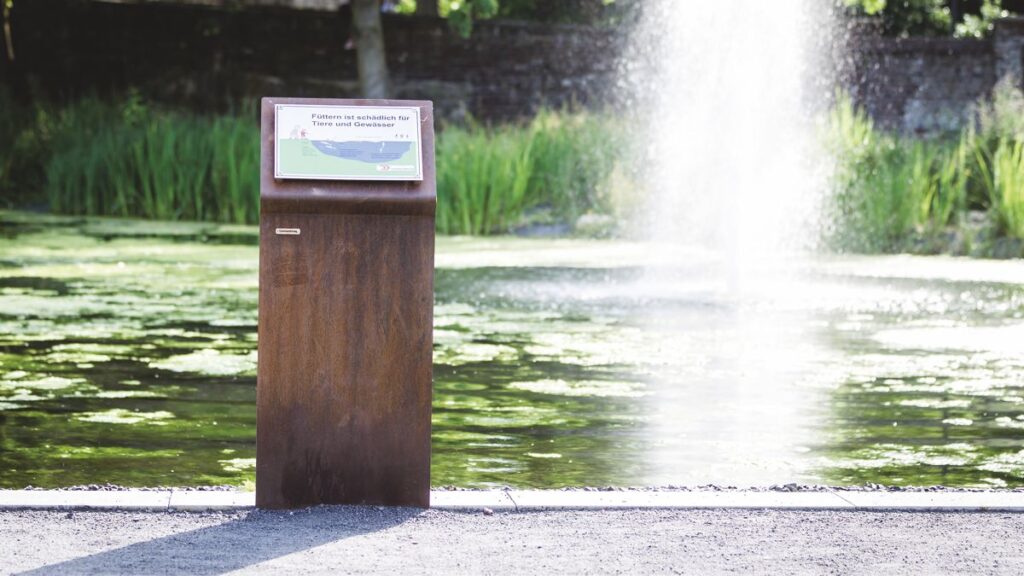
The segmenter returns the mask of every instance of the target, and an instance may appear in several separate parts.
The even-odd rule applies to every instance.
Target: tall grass
[[[979,106],[977,135],[972,134],[975,142],[976,184],[992,212],[1000,234],[1024,240],[1024,149],[1024,93],[1010,80],[998,84],[991,101]]]
[[[6,91],[0,91],[0,189],[7,189],[10,185],[12,166],[12,162],[14,158],[13,149],[21,129],[20,125],[23,121],[24,114],[19,111],[17,105]]]
[[[868,252],[899,252],[916,236],[940,233],[960,223],[968,209],[988,211],[993,236],[1024,239],[1024,95],[1015,85],[1004,83],[997,88],[991,100],[978,105],[973,120],[958,133],[942,135],[926,139],[914,138],[879,130],[863,110],[856,108],[846,94],[839,96],[830,118],[828,140],[836,162],[833,200],[828,220],[834,223],[828,238],[833,247],[845,250]]]
[[[528,202],[529,182],[535,161],[532,151],[533,141],[521,130],[510,127],[491,129],[479,127],[449,128],[437,138],[437,179],[438,195],[437,228],[440,233],[482,234],[503,229],[520,217]]]
[[[1024,239],[1024,141],[1001,139],[991,158],[991,172],[987,173],[985,180],[988,184],[993,210],[997,217],[997,222],[1001,230],[1007,235]]]
[[[530,180],[530,186],[533,196],[553,203],[562,213],[574,216],[590,210],[609,212],[614,208],[601,193],[617,164],[630,163],[633,151],[624,124],[607,115],[588,113],[567,114],[542,111],[528,126],[533,136],[534,170]]]
[[[0,112],[0,150],[4,159],[19,156],[5,152],[15,142],[27,142],[32,153],[21,155],[35,163],[38,184],[52,211],[73,214],[127,216],[173,220],[203,220],[233,223],[255,223],[258,219],[259,138],[256,123],[236,116],[207,117],[148,106],[139,96],[130,94],[118,103],[88,98],[62,108],[36,107],[35,111]],[[622,140],[611,117],[597,114],[543,111],[529,122],[491,126],[475,123],[442,127],[437,137],[438,231],[453,234],[484,234],[505,232],[523,221],[525,211],[542,205],[551,216],[566,221],[608,203],[601,191],[621,156]],[[13,189],[6,166],[0,164],[0,189]]]
[[[152,107],[133,94],[116,103],[89,98],[62,108],[20,105],[0,91],[0,188],[5,204],[32,203],[31,190],[39,189],[54,212],[245,223],[258,221],[259,137],[255,121],[237,116],[206,117]],[[1013,86],[1002,86],[991,102],[978,108],[976,121],[959,133],[921,139],[882,130],[846,96],[838,97],[825,136],[836,161],[833,192],[825,220],[832,223],[826,239],[830,246],[843,251],[898,252],[922,236],[941,234],[961,224],[968,209],[988,210],[995,234],[1024,239],[1024,95]],[[565,223],[588,211],[622,213],[623,204],[638,204],[631,170],[639,157],[629,145],[620,120],[606,114],[543,111],[528,122],[490,126],[476,123],[441,127],[437,139],[438,231],[449,234],[503,233],[523,222],[527,213],[540,212]]]
[[[1024,180],[1014,181],[1012,155],[999,143],[1005,140],[968,126],[961,133],[925,139],[910,137],[879,130],[864,111],[855,107],[848,96],[840,95],[829,122],[829,144],[836,160],[834,191],[828,220],[834,224],[828,239],[834,249],[864,252],[895,252],[903,250],[915,237],[938,234],[960,223],[969,208],[993,208],[1000,214],[1013,204],[1013,187]],[[1024,231],[1007,226],[1007,231],[1018,236]]]
[[[507,231],[509,227],[521,221],[524,211],[533,206],[548,205],[563,218],[570,219],[598,205],[600,185],[609,178],[623,142],[615,123],[606,116],[584,113],[559,113],[543,111],[529,122],[492,127],[476,124],[444,127],[437,139],[438,212],[437,223],[439,232],[451,234],[483,234]]]
[[[32,107],[17,101],[6,89],[0,86],[0,207],[9,207],[37,203],[39,199],[36,193],[43,183],[43,161],[47,156],[44,143],[33,128],[37,118],[36,112]]]
[[[62,111],[55,118],[50,136],[52,154],[46,165],[46,189],[50,208],[56,212],[79,214],[127,216],[172,220],[206,220],[234,223],[252,223],[258,219],[258,180],[259,144],[258,129],[253,121],[232,117],[206,118],[171,112],[151,110],[130,100],[119,109],[88,99]]]

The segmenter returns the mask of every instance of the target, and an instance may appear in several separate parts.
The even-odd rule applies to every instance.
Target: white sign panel
[[[420,110],[416,107],[283,105],[275,105],[275,178],[282,179],[419,181],[423,179],[422,155],[420,135]]]

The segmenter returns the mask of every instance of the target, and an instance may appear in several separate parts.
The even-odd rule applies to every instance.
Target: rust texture
[[[322,504],[369,504],[429,507],[429,495],[435,183],[432,104],[413,101],[322,100],[265,98],[262,104],[262,131],[257,460],[256,502],[261,508],[291,508]],[[274,105],[279,103],[331,105],[417,106],[421,109],[424,176],[423,182],[286,181],[273,178]],[[299,235],[277,235],[277,228],[300,229]]]

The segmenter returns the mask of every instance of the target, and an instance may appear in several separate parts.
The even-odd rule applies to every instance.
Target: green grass
[[[73,214],[129,216],[168,220],[200,220],[233,223],[252,223],[258,219],[258,189],[259,135],[254,121],[230,116],[210,118],[133,107],[131,101],[117,110],[94,101],[84,101],[61,111],[56,115],[50,139],[51,155],[45,166],[47,199],[53,212]]]
[[[612,174],[618,151],[624,147],[618,129],[608,117],[594,114],[542,112],[528,123],[490,127],[477,124],[445,127],[437,137],[438,231],[449,234],[485,234],[505,231],[522,220],[524,212],[529,208],[542,205],[550,206],[559,216],[570,220],[590,209],[608,210],[599,191]]]
[[[210,117],[154,107],[131,94],[116,102],[85,99],[63,107],[21,105],[0,92],[0,191],[7,206],[46,203],[54,213],[143,217],[152,219],[253,223],[258,220],[259,136],[254,118],[230,115]],[[968,210],[987,210],[996,236],[1024,239],[1024,95],[1013,87],[1003,87],[989,105],[979,107],[976,123],[960,132],[921,139],[881,130],[845,96],[838,97],[825,135],[834,158],[834,188],[826,215],[826,245],[840,251],[875,253],[906,251],[920,238],[943,235],[963,224]],[[438,231],[445,234],[499,234],[538,218],[570,223],[583,213],[598,212],[628,220],[628,212],[642,206],[632,174],[640,151],[629,145],[623,123],[610,114],[542,111],[530,121],[498,125],[479,124],[441,125],[437,137]]]
[[[512,127],[496,128],[471,127],[467,128],[449,128],[437,138],[437,177],[438,195],[437,226],[438,232],[452,234],[482,234],[506,228],[521,216],[528,203],[529,180],[534,168],[533,141],[524,130]]]
[[[989,194],[999,227],[1006,235],[1018,238],[1024,238],[1024,141],[1002,139],[998,144],[990,160],[991,170],[986,173],[985,181],[989,184]]]
[[[827,229],[827,245],[841,251],[876,253],[905,251],[914,239],[942,234],[961,225],[968,209],[988,210],[1000,236],[1024,238],[1024,133],[1014,127],[1020,120],[1006,101],[1007,96],[997,94],[995,101],[979,115],[981,121],[957,133],[925,138],[911,137],[879,130],[863,110],[857,109],[846,95],[839,96],[829,122],[828,141],[835,161],[833,198],[825,219],[833,225]]]
[[[32,204],[38,200],[38,194],[43,182],[43,168],[41,159],[46,157],[43,140],[34,128],[37,118],[34,108],[17,101],[5,90],[0,87],[0,207],[9,207]]]
[[[133,93],[116,102],[88,98],[63,107],[18,107],[4,94],[0,94],[0,148],[5,163],[0,164],[0,186],[10,207],[44,201],[55,213],[243,223],[258,221],[259,135],[255,120],[236,116],[207,117],[150,106]],[[611,211],[609,195],[604,193],[624,142],[609,115],[543,111],[529,122],[491,126],[475,123],[440,127],[437,139],[438,231],[448,234],[485,234],[506,232],[523,222],[526,211],[543,206],[550,217],[570,222],[585,211]],[[24,199],[24,190],[39,192],[35,198]]]

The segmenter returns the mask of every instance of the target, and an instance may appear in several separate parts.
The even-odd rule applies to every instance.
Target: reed
[[[534,206],[547,205],[561,218],[570,220],[599,203],[598,190],[611,174],[617,148],[622,148],[616,127],[609,118],[596,114],[541,111],[531,122],[493,127],[472,123],[462,126],[447,126],[439,134],[437,140],[438,207],[437,214],[438,231],[447,234],[486,234],[507,231],[522,220],[524,211]]]
[[[833,225],[827,228],[827,243],[835,250],[860,252],[896,252],[904,249],[908,241],[916,235],[936,234],[957,223],[966,211],[978,160],[979,140],[967,129],[956,138],[942,137],[931,139],[910,138],[877,129],[865,112],[853,105],[848,96],[840,95],[830,117],[828,141],[835,161],[832,200],[826,219]]]
[[[138,110],[129,103],[118,109],[91,101],[85,101],[60,112],[51,137],[52,155],[46,165],[46,189],[51,210],[62,213],[126,216],[171,220],[205,220],[234,223],[252,223],[258,220],[258,130],[252,121],[235,117],[207,118],[160,110]]]
[[[13,207],[39,204],[38,190],[42,188],[43,176],[42,159],[48,157],[42,141],[34,127],[37,117],[36,111],[30,106],[17,101],[4,87],[0,87],[0,207]]]
[[[526,207],[529,181],[533,169],[532,140],[527,133],[514,127],[490,128],[475,126],[467,128],[449,128],[437,138],[437,179],[438,195],[437,230],[446,234],[483,234],[502,230],[518,218]]]
[[[243,223],[258,222],[259,137],[255,121],[238,115],[210,117],[153,107],[133,93],[114,103],[89,97],[62,108],[20,105],[0,91],[0,191],[4,205],[37,204],[31,192],[41,189],[52,211],[64,213]],[[960,224],[967,209],[988,210],[999,235],[1024,239],[1024,96],[1013,86],[998,89],[992,102],[979,107],[976,123],[957,134],[920,139],[882,130],[844,94],[838,95],[824,135],[835,161],[831,199],[825,216],[827,245],[840,251],[889,252],[905,250],[912,239],[942,233]],[[587,211],[628,214],[621,204],[639,204],[632,169],[642,163],[642,151],[630,146],[623,122],[610,114],[542,110],[531,121],[498,125],[475,123],[441,126],[437,137],[438,231],[445,234],[486,234],[506,232],[524,222],[524,214],[540,206],[556,220],[570,222]]]
[[[992,208],[1001,233],[1016,238],[1024,238],[1024,141],[1017,140],[1001,139],[991,157],[991,169],[988,173],[989,191]]]
[[[88,98],[57,111],[44,111],[35,129],[48,145],[42,160],[46,197],[52,211],[75,214],[127,216],[173,220],[206,220],[233,223],[255,223],[258,219],[259,137],[254,122],[235,116],[205,117],[151,107],[131,94],[116,105]],[[449,234],[484,234],[506,232],[522,220],[524,212],[534,206],[545,205],[567,221],[600,203],[598,191],[610,175],[621,140],[611,120],[604,115],[543,111],[529,122],[489,126],[477,123],[442,127],[437,137],[438,231]]]

